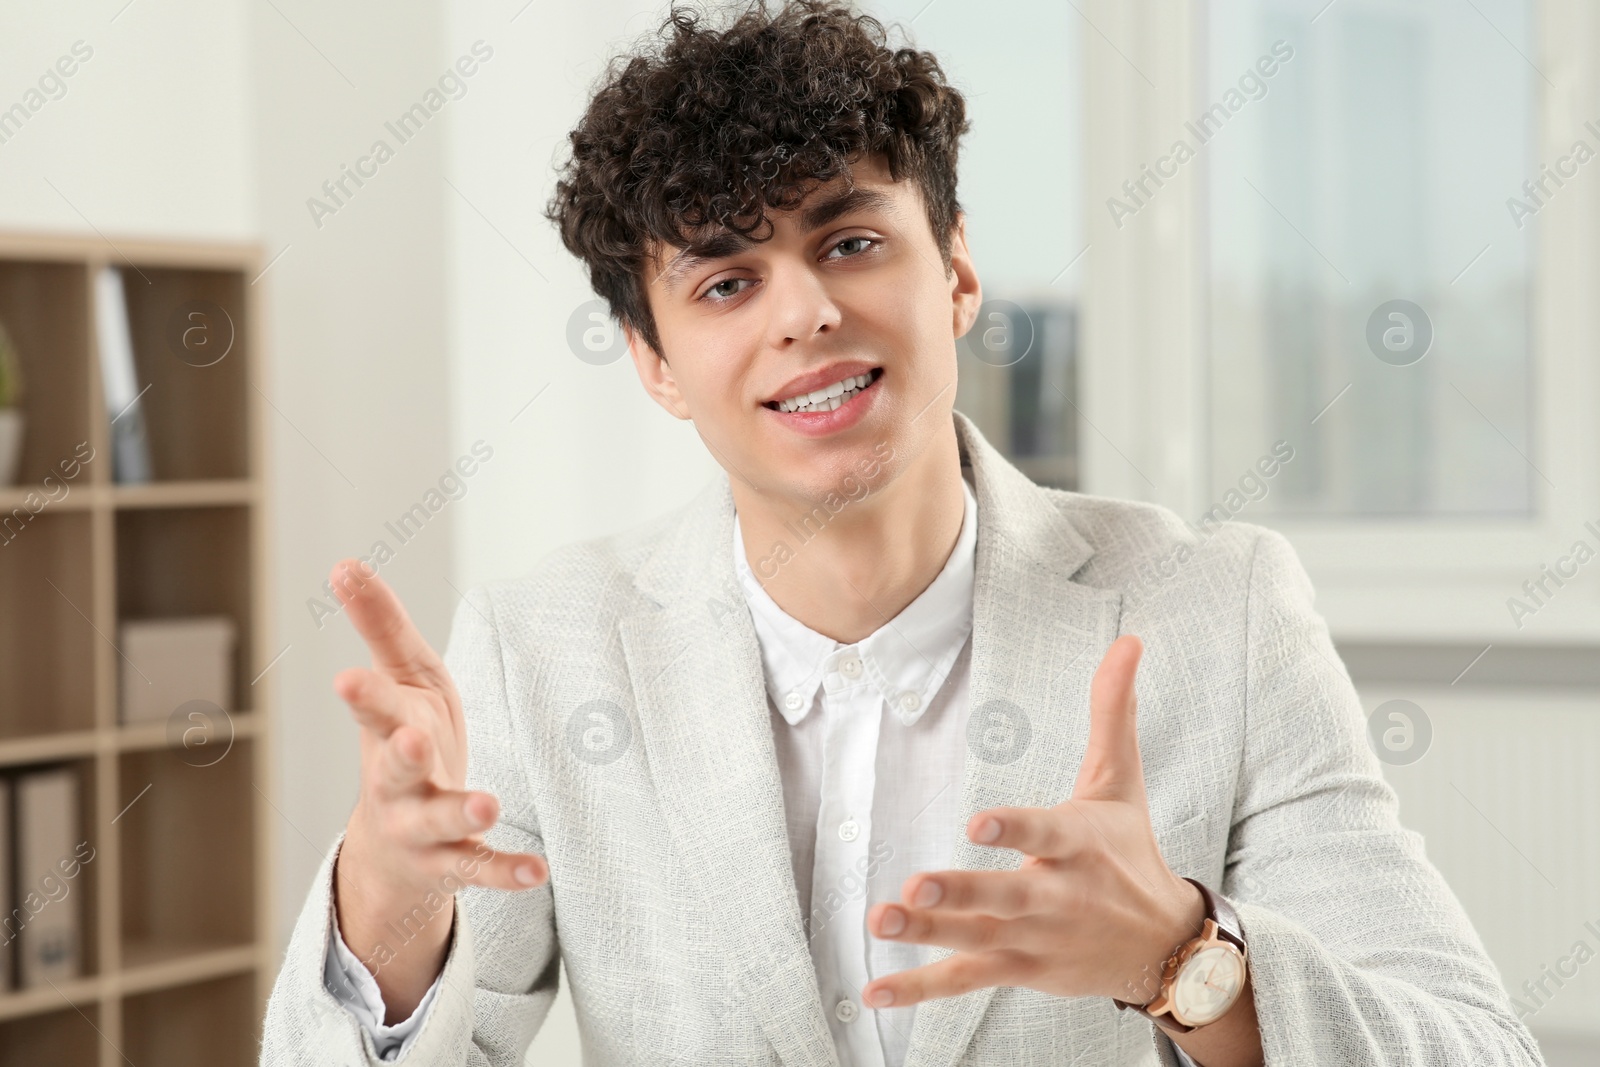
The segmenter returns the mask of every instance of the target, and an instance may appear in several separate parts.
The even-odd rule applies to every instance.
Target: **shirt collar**
[[[876,688],[900,722],[909,727],[921,717],[947,678],[971,630],[977,529],[977,500],[963,477],[964,517],[957,541],[938,577],[913,601],[875,632],[853,645],[844,645],[803,625],[776,604],[755,577],[745,556],[737,513],[733,519],[732,548],[736,573],[754,622],[770,696],[784,718],[793,726],[808,715],[820,687],[831,691],[864,681]],[[852,661],[859,661],[859,673],[851,679]]]

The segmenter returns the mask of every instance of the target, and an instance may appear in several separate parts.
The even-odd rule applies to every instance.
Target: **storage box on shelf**
[[[25,436],[18,485],[0,488],[0,775],[62,765],[78,772],[81,833],[94,852],[71,888],[82,917],[81,974],[37,988],[0,988],[0,1067],[47,1062],[67,1067],[160,1063],[179,1067],[253,1063],[259,1021],[277,961],[263,874],[273,827],[268,762],[272,675],[257,677],[279,651],[264,647],[267,601],[260,544],[264,531],[258,292],[259,257],[252,248],[0,234],[0,318],[21,356]],[[225,671],[195,683],[197,701],[134,723],[118,719],[123,672],[138,677],[138,657],[121,646],[122,622],[210,617],[233,636]],[[96,321],[97,273],[107,267],[120,271],[151,477],[144,484],[115,484]],[[184,694],[181,684],[161,698],[169,703]]]

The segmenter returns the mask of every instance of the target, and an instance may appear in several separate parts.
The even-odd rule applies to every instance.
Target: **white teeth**
[[[826,387],[779,401],[778,409],[785,412],[834,410],[846,403],[872,380],[870,373],[843,379]]]

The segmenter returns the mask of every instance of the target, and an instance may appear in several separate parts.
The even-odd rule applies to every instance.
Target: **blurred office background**
[[[960,188],[988,304],[963,353],[959,404],[1039,482],[1277,527],[1296,545],[1367,710],[1406,824],[1422,832],[1554,1067],[1600,1063],[1600,965],[1569,967],[1578,942],[1600,949],[1600,568],[1583,565],[1600,545],[1600,162],[1600,11],[1575,0],[1239,0],[1171,5],[1149,0],[875,0],[865,5],[941,56],[972,107]],[[615,531],[678,505],[716,473],[698,438],[644,397],[628,360],[574,350],[567,337],[593,294],[541,214],[568,131],[606,57],[659,23],[663,5],[619,0],[404,0],[378,9],[283,0],[95,0],[77,5],[0,5],[0,106],[7,106],[78,40],[94,49],[66,87],[0,144],[0,232],[71,234],[106,248],[146,240],[253,245],[260,267],[241,283],[260,314],[259,409],[270,528],[258,547],[271,625],[247,674],[270,666],[266,840],[255,878],[268,914],[262,979],[268,980],[311,876],[355,800],[357,733],[329,680],[365,656],[347,623],[315,610],[331,563],[367,551],[479,440],[494,455],[384,569],[426,636],[442,649],[463,590],[522,572],[558,544]],[[481,41],[466,88],[401,145],[385,129]],[[311,204],[382,137],[397,150],[330,212]],[[578,1062],[567,989],[534,1047],[540,1062]],[[0,1027],[17,1036],[51,1004],[0,998]],[[89,986],[102,1023],[135,1026],[108,986]],[[1265,479],[1255,465],[1276,448],[1294,457]]]

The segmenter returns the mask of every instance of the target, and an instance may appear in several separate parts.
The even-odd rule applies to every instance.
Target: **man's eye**
[[[859,254],[875,243],[872,239],[861,236],[854,236],[840,240],[830,251],[828,258],[847,258]],[[848,251],[845,256],[837,257],[832,254],[850,245],[858,245],[863,246],[852,251]]]
[[[751,279],[731,278],[712,284],[702,295],[702,299],[709,299],[713,301],[726,300],[738,295],[739,289],[728,290],[726,287],[748,283]]]

